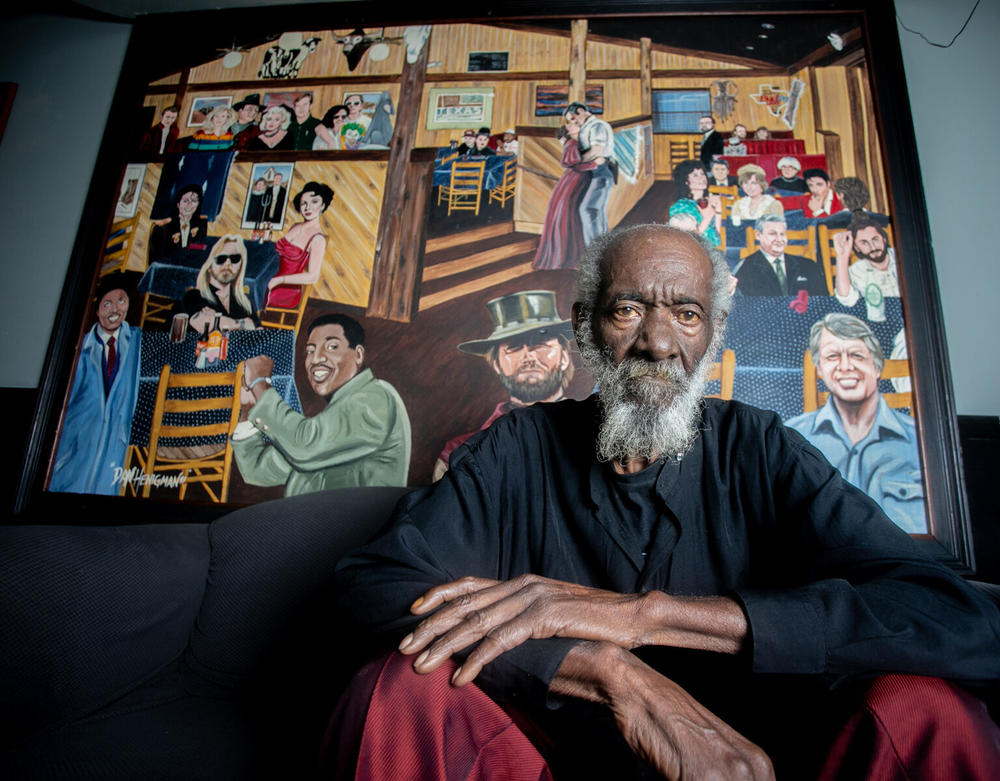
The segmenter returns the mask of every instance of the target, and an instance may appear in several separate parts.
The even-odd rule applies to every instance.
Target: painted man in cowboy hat
[[[499,403],[479,429],[485,430],[498,418],[514,408],[561,399],[573,376],[574,368],[570,351],[572,332],[570,321],[559,317],[554,291],[522,291],[488,301],[486,305],[495,328],[487,338],[462,342],[457,346],[462,352],[483,357],[495,372],[509,395],[508,399]],[[447,471],[451,453],[476,432],[469,432],[448,441],[435,464],[433,475],[435,482]]]
[[[259,93],[248,94],[243,100],[233,104],[232,109],[236,112],[237,120],[231,127],[237,148],[245,148],[247,142],[258,135],[260,131],[259,122],[262,106]]]

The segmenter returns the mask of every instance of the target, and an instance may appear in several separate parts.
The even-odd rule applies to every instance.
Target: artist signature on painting
[[[126,470],[122,467],[114,467],[113,484],[159,487],[175,488],[186,482],[187,472],[181,472],[173,475],[163,474],[148,474],[137,467],[132,467]]]

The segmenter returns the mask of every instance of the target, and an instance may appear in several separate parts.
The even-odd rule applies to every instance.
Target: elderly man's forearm
[[[660,591],[651,591],[644,595],[641,604],[641,624],[645,630],[638,645],[662,645],[731,654],[739,653],[744,646],[748,632],[748,620],[741,606],[730,598],[718,596],[706,597],[682,597],[669,595]]]

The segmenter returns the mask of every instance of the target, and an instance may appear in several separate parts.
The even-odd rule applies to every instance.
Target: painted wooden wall
[[[378,221],[384,191],[387,163],[380,161],[297,162],[290,184],[283,231],[275,231],[275,240],[300,219],[290,201],[308,181],[320,181],[332,187],[335,193],[334,200],[321,219],[323,231],[328,237],[326,253],[319,281],[312,286],[311,297],[361,307],[367,306],[371,280],[371,272],[376,240],[375,231]],[[233,162],[222,210],[214,222],[209,223],[209,235],[216,236],[228,233],[240,234],[249,242],[252,232],[240,228],[252,164]],[[146,269],[151,221],[140,218],[127,265],[127,269],[141,272]],[[152,163],[148,167],[140,196],[139,215],[149,215],[162,169],[162,164]]]
[[[559,144],[553,135],[562,118],[534,116],[536,87],[566,84],[570,55],[570,34],[468,24],[436,25],[429,36],[428,65],[414,147],[439,148],[461,137],[461,129],[427,130],[426,119],[430,88],[492,88],[494,97],[490,126],[494,133],[516,126],[552,129],[553,136],[523,135],[515,213],[516,229],[540,234],[550,193],[561,173]],[[793,75],[738,76],[747,66],[656,47],[651,54],[652,70],[718,70],[718,76],[656,77],[652,82],[653,90],[707,88],[720,79],[731,80],[736,99],[731,115],[718,118],[718,128],[728,132],[738,121],[750,128],[787,129],[783,122],[750,97],[764,85],[788,91],[796,77],[806,83],[796,117],[795,136],[804,140],[807,153],[823,152],[823,142],[835,134],[843,154],[840,175],[858,175],[869,184],[876,205],[885,205],[884,185],[878,172],[881,161],[870,120],[852,117],[852,96],[871,99],[860,70],[837,67],[801,71]],[[317,180],[329,183],[339,194],[325,221],[348,239],[339,248],[338,260],[325,265],[322,279],[314,288],[313,295],[327,301],[366,305],[381,199],[385,186],[386,163],[336,163],[299,161],[289,195],[308,179],[300,174],[314,169]],[[395,106],[400,98],[397,80],[404,64],[405,50],[401,43],[389,44],[389,55],[379,62],[366,55],[352,73],[339,44],[330,45],[336,35],[350,31],[304,31],[301,38],[319,37],[319,46],[303,62],[298,79],[329,79],[337,83],[302,86],[314,92],[314,114],[318,116],[351,93],[375,93],[388,89]],[[586,68],[602,76],[586,82],[604,88],[604,119],[612,122],[642,115],[639,44],[591,37],[586,44]],[[268,43],[248,50],[237,68],[223,69],[220,59],[191,69],[179,119],[182,136],[194,132],[186,123],[194,98],[232,93],[236,100],[250,92],[268,93],[270,84],[255,77]],[[637,184],[619,183],[608,206],[611,224],[616,224],[650,187],[654,177],[671,177],[669,143],[676,135],[653,136],[654,171],[644,171]],[[213,234],[223,230],[237,230],[249,165],[237,163],[226,203],[218,223],[211,226]],[[471,80],[466,72],[468,52],[510,52],[508,73]],[[149,225],[140,227],[129,261],[130,269],[144,269]],[[174,102],[173,94],[151,92],[144,103],[157,113]],[[157,176],[151,165],[142,197],[151,199]],[[386,37],[402,37],[403,28],[386,28]],[[162,86],[180,82],[177,75],[159,81]],[[227,82],[243,81],[239,90],[226,87]],[[286,231],[295,214],[286,216]],[[552,74],[552,78],[531,78],[540,74]],[[697,135],[692,135],[693,149],[697,148]],[[607,72],[621,71],[621,79]]]

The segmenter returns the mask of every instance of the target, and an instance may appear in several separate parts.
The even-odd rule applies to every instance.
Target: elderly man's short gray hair
[[[787,226],[787,223],[783,215],[768,214],[762,216],[756,220],[754,227],[756,232],[761,233],[768,223],[778,223]]]
[[[814,365],[819,365],[819,348],[822,332],[826,330],[839,339],[845,340],[860,339],[870,351],[877,374],[881,375],[884,364],[884,354],[878,340],[868,325],[858,318],[844,313],[830,313],[820,320],[813,324],[810,332],[809,343],[809,349]]]
[[[709,241],[699,234],[656,223],[651,223],[616,229],[595,239],[588,247],[580,263],[576,300],[591,314],[596,308],[602,285],[602,261],[607,254],[612,252],[628,238],[637,233],[652,231],[666,235],[681,234],[697,242],[705,252],[712,264],[713,270],[711,313],[713,320],[724,320],[731,310],[732,296],[730,292],[730,269],[724,255]]]

